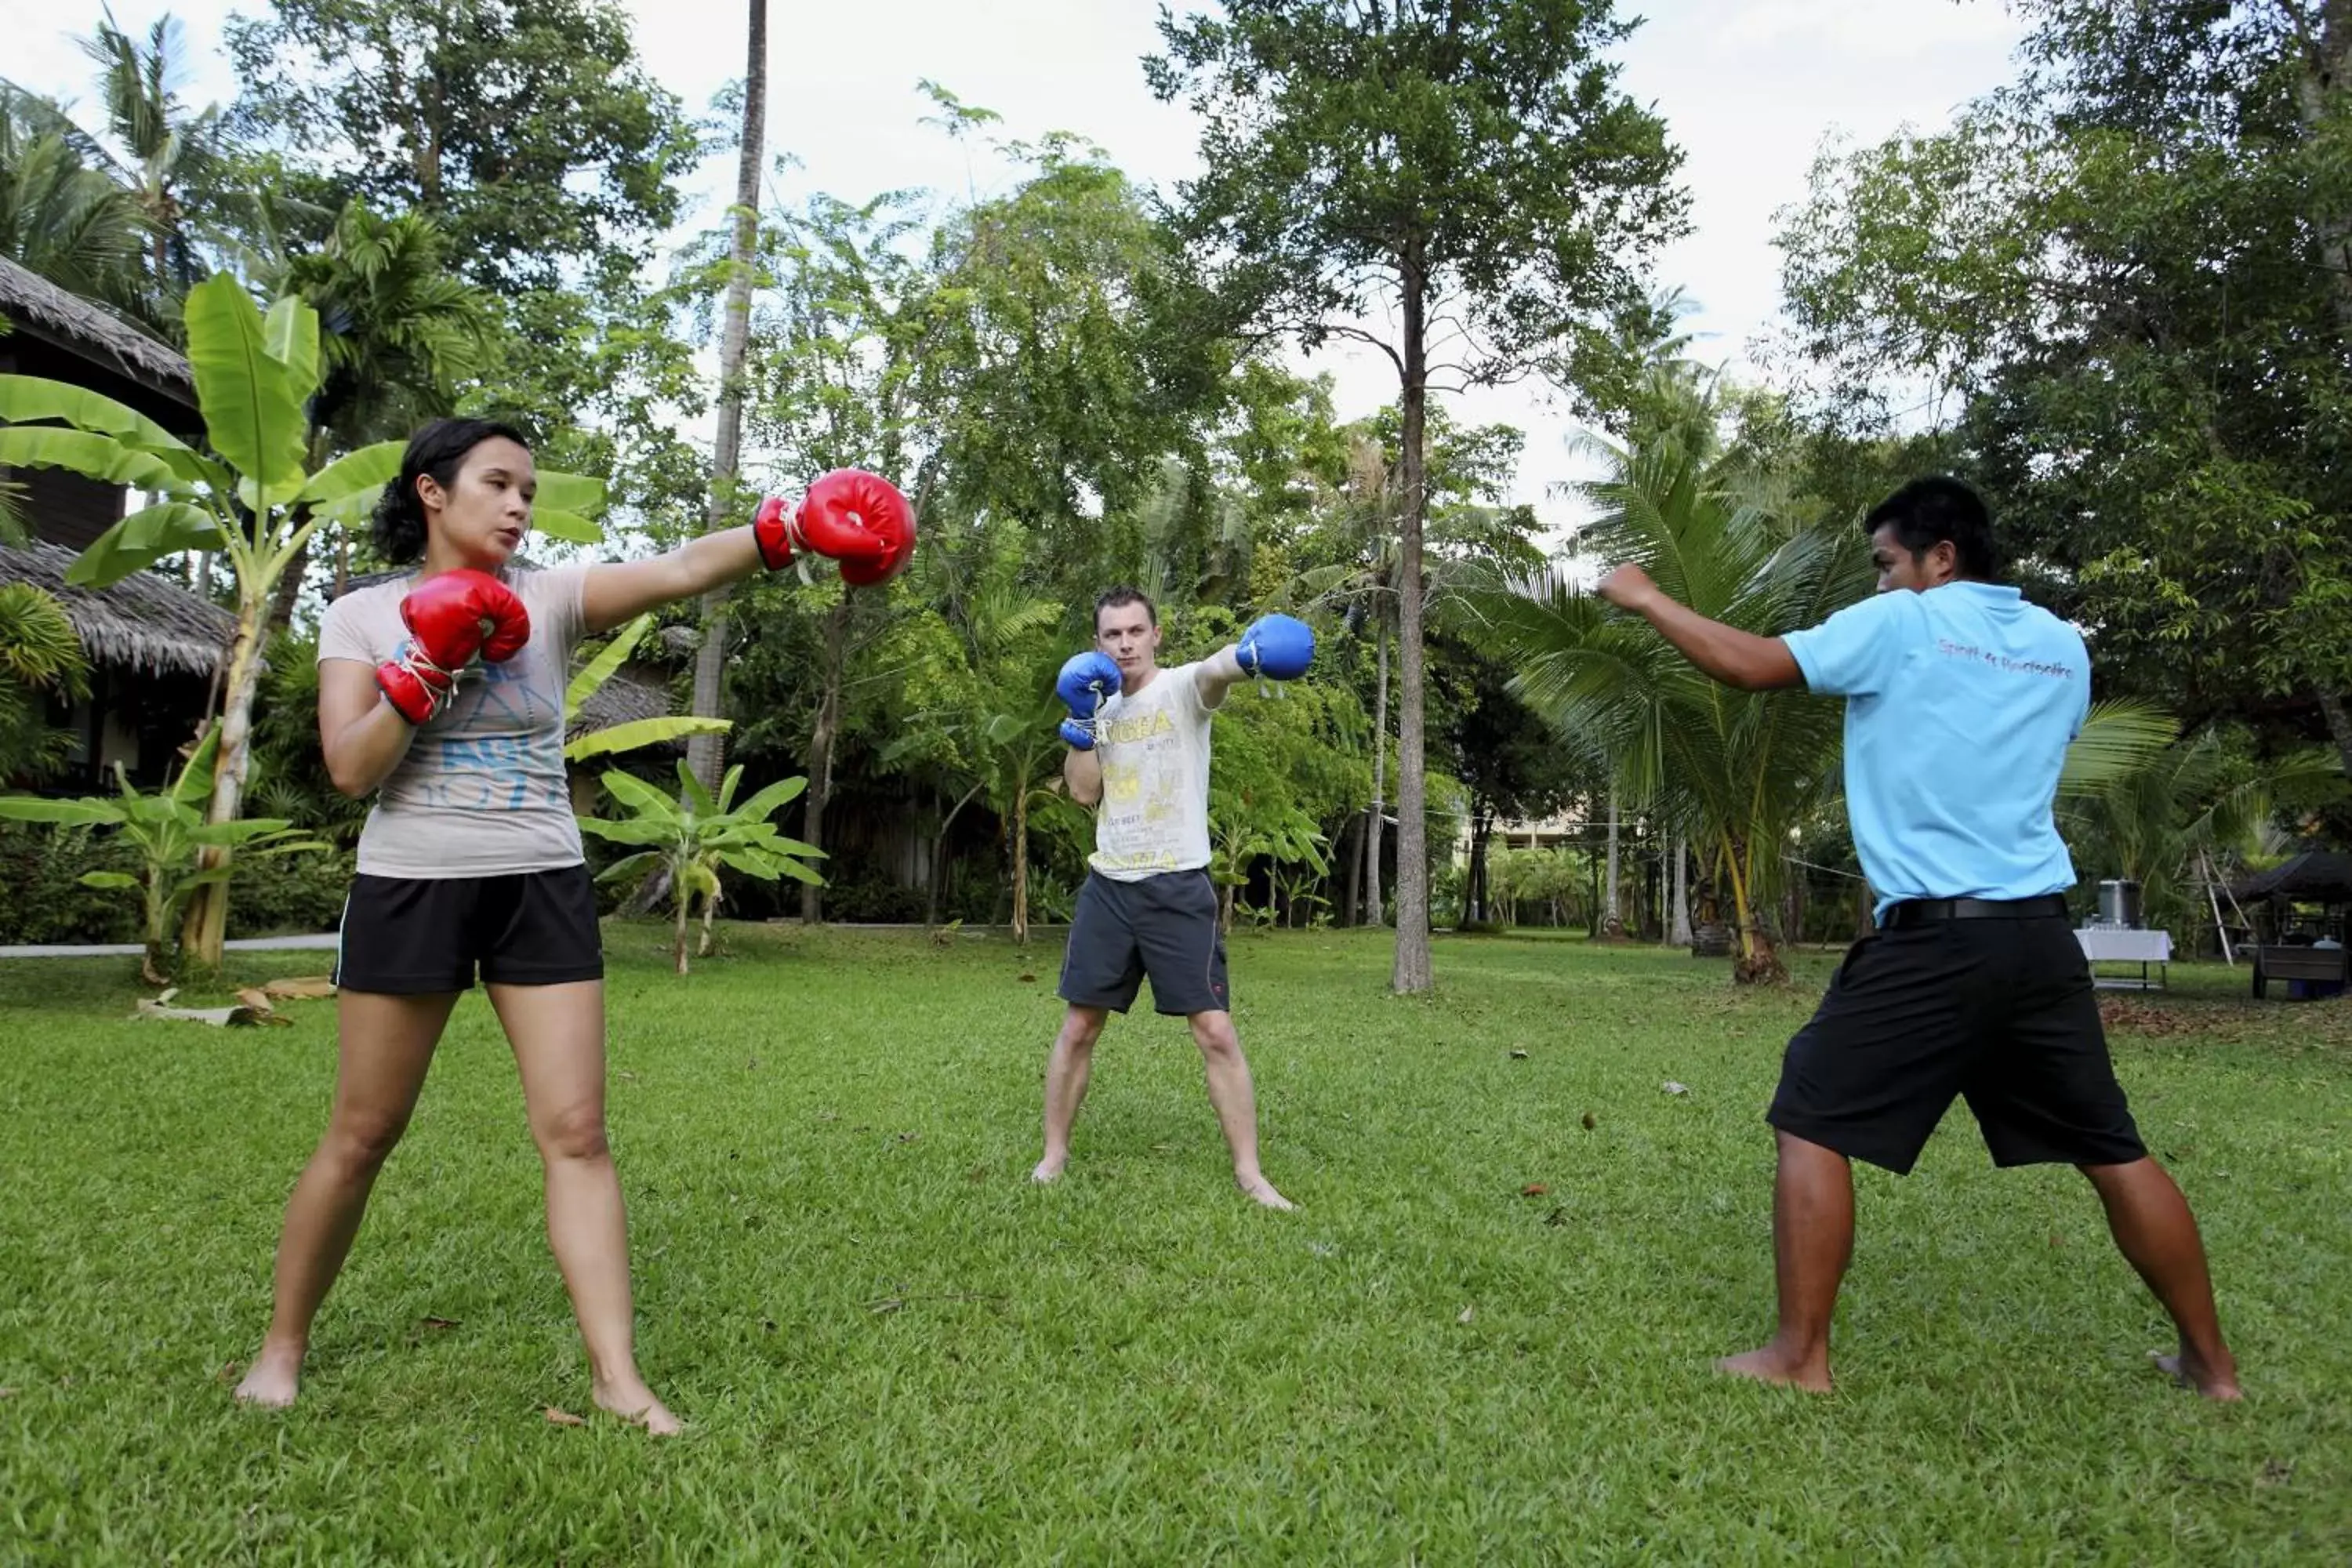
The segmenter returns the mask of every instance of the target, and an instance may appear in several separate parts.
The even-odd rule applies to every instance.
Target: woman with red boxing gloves
[[[914,527],[905,499],[884,479],[848,469],[819,478],[796,509],[771,500],[751,526],[709,534],[662,557],[540,571],[511,563],[530,529],[536,470],[527,444],[513,427],[480,419],[439,419],[416,432],[374,518],[378,550],[414,574],[351,593],[329,607],[320,639],[320,734],[331,776],[347,795],[377,797],[362,833],[339,950],[339,1067],[329,1125],[291,1195],[277,1258],[273,1321],[236,1397],[272,1407],[293,1403],[312,1321],[353,1240],[377,1173],[405,1127],[447,1017],[478,973],[517,1058],[530,1124],[543,1161],[548,1232],[589,1354],[594,1403],[615,1415],[665,1434],[680,1427],[635,1368],[624,1203],[605,1137],[603,965],[594,898],[567,790],[562,749],[568,664],[576,642],[649,610],[787,563],[796,549],[836,561],[850,583],[880,583],[906,563]]]

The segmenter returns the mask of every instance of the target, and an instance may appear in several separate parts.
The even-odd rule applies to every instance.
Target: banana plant
[[[731,729],[731,721],[712,717],[668,715],[627,721],[581,737],[564,746],[565,758],[573,763],[667,742],[698,733],[723,733]],[[577,721],[583,704],[614,676],[654,623],[654,616],[642,615],[619,630],[571,679],[565,696],[566,728]]]
[[[203,808],[214,786],[223,729],[215,724],[208,731],[174,782],[152,795],[131,785],[120,763],[115,765],[118,797],[49,798],[23,795],[0,797],[0,819],[46,823],[63,828],[111,827],[139,852],[143,867],[137,875],[113,870],[87,871],[79,880],[96,889],[142,889],[144,903],[142,978],[155,985],[168,984],[166,953],[173,922],[190,895],[225,883],[233,870],[227,864],[202,865],[206,851],[236,847],[248,854],[270,856],[332,849],[327,842],[304,837],[286,819],[255,818],[207,824]]]
[[[170,556],[192,551],[217,552],[236,575],[237,627],[225,675],[219,748],[204,820],[219,826],[237,819],[249,765],[253,705],[259,684],[272,593],[317,529],[363,524],[383,485],[397,477],[404,443],[394,441],[362,447],[311,471],[310,410],[322,380],[318,315],[298,297],[280,298],[265,313],[241,284],[222,272],[190,289],[184,304],[187,354],[206,434],[202,446],[191,445],[125,405],[78,386],[37,377],[0,375],[0,468],[55,467],[153,498],[108,530],[77,559],[67,578],[74,585],[103,587]],[[550,537],[585,543],[602,539],[589,516],[604,503],[600,480],[541,471],[533,525]],[[182,942],[202,963],[217,964],[226,927],[226,879],[201,883],[189,901]],[[227,837],[201,848],[200,868],[222,869],[237,840]]]
[[[613,882],[668,871],[674,905],[674,961],[677,974],[689,973],[688,931],[695,901],[699,900],[702,931],[697,956],[707,956],[711,950],[711,924],[722,898],[721,868],[772,882],[786,877],[805,883],[822,883],[817,872],[804,862],[824,858],[824,852],[806,843],[783,837],[769,818],[803,792],[807,780],[794,776],[769,785],[738,805],[732,802],[743,771],[740,763],[729,769],[715,798],[682,758],[677,764],[680,795],[676,798],[627,773],[614,769],[602,775],[605,790],[632,815],[625,820],[583,817],[580,827],[606,840],[642,847],[605,869],[598,879]]]

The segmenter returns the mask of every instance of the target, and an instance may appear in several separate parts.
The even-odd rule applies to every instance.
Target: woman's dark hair
[[[421,558],[426,544],[426,517],[416,488],[419,479],[429,474],[445,490],[453,487],[467,453],[487,439],[506,438],[528,449],[530,443],[517,427],[503,422],[472,417],[453,417],[432,420],[415,432],[404,454],[398,479],[386,485],[373,513],[373,538],[375,550],[392,564],[404,565]]]
[[[1975,490],[1963,481],[1948,476],[1932,476],[1911,480],[1870,510],[1862,526],[1866,536],[1892,524],[1896,542],[1916,559],[1938,542],[1948,541],[1954,545],[1960,577],[1987,583],[1997,578],[2001,563],[1987,507]]]

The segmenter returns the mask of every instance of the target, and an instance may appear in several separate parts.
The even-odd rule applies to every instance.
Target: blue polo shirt
[[[1843,767],[1849,816],[1860,863],[1878,900],[1877,915],[1900,900],[1969,897],[2010,900],[2066,890],[2075,884],[2074,866],[2053,820],[2053,805],[2063,756],[2089,710],[2089,658],[2079,633],[2009,586],[1961,581],[1923,592],[1887,591],[1785,638],[1812,693],[1846,697]]]

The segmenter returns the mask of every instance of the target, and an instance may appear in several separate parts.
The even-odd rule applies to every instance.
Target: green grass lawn
[[[302,1405],[286,1415],[235,1408],[230,1373],[259,1341],[279,1206],[325,1116],[332,1073],[332,1003],[293,1003],[296,1027],[236,1031],[131,1020],[131,961],[0,964],[0,1561],[1189,1563],[1908,1562],[2344,1563],[2352,1538],[2352,1006],[2240,1001],[2243,971],[2175,969],[2175,992],[2134,1004],[2116,1052],[2145,1130],[2199,1208],[2250,1399],[2221,1409],[2173,1390],[2147,1365],[2165,1322],[2107,1242],[2090,1188],[2070,1171],[1994,1173],[1961,1110],[1910,1180],[1860,1173],[1861,1244],[1838,1325],[1840,1393],[1821,1400],[1716,1378],[1709,1361],[1769,1329],[1768,1099],[1784,1038],[1809,1009],[1831,960],[1809,955],[1787,994],[1735,994],[1721,963],[1540,938],[1441,941],[1433,998],[1386,996],[1387,939],[1345,932],[1234,939],[1236,1017],[1259,1082],[1267,1173],[1302,1208],[1265,1214],[1235,1193],[1181,1024],[1140,1015],[1107,1032],[1067,1180],[1030,1185],[1057,945],[748,928],[688,979],[667,973],[657,927],[612,927],[613,1134],[632,1209],[644,1368],[693,1431],[664,1445],[607,1421],[558,1426],[543,1408],[587,1409],[586,1372],[540,1225],[539,1175],[509,1057],[478,995],[464,1003],[315,1342]],[[238,979],[317,971],[320,953],[244,958]]]

